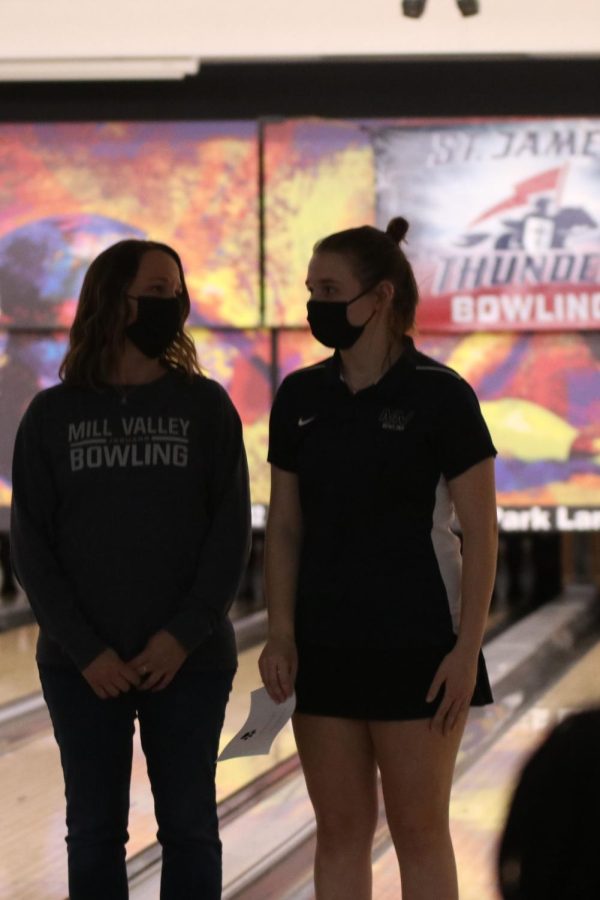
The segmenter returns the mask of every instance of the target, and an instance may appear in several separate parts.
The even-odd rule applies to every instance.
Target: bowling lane
[[[495,869],[497,846],[516,779],[525,761],[559,720],[570,712],[600,703],[600,641],[590,649],[552,686],[539,697],[535,702],[454,785],[451,806],[451,827],[457,860],[461,900],[501,900],[497,889]],[[392,849],[389,845],[387,850],[376,860],[374,867],[374,900],[397,900],[401,896],[396,859]]]
[[[46,730],[31,739],[9,747],[4,753],[0,752],[0,782],[3,792],[0,822],[0,896],[17,900],[61,900],[67,897],[66,852],[64,841],[64,797],[58,750],[50,731]],[[289,724],[277,738],[269,755],[224,762],[218,766],[217,791],[219,802],[256,777],[295,752],[292,730]],[[144,757],[136,733],[132,779],[129,857],[155,841],[155,824],[151,792],[147,780]],[[250,691],[261,685],[256,664],[260,648],[256,647],[240,654],[240,662],[226,716],[221,746],[225,745],[240,728],[248,714]]]
[[[40,691],[40,686],[35,659],[35,649],[38,632],[38,628],[36,624],[18,626],[0,634],[0,707],[6,704],[11,703],[23,697]]]

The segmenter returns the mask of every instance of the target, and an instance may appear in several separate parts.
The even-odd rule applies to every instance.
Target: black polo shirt
[[[455,515],[446,483],[496,452],[473,390],[455,371],[418,352],[407,336],[401,356],[378,383],[353,395],[341,379],[339,355],[290,374],[278,389],[271,415],[268,459],[274,466],[297,474],[304,529],[296,597],[296,634],[299,641],[328,646],[411,646],[447,644],[457,631],[460,611],[460,544],[451,527]]]

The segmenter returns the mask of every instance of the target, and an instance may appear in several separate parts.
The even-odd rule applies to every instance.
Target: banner
[[[258,192],[258,131],[255,122],[234,121],[206,122],[111,122],[63,124],[0,125],[0,327],[7,329],[69,328],[85,272],[93,259],[107,247],[123,239],[151,239],[172,245],[182,259],[191,300],[190,325],[212,327],[256,327],[260,322]]]
[[[377,223],[382,229],[393,216],[402,215],[410,222],[407,248],[422,292],[417,324],[422,331],[538,331],[591,330],[600,328],[600,119],[461,121],[407,125],[372,124],[369,128],[375,156]]]
[[[561,505],[554,507],[542,507],[535,505],[528,508],[514,508],[498,507],[498,524],[501,531],[506,532],[550,532],[557,531],[578,532],[600,531],[600,508],[574,508]]]
[[[333,232],[360,224],[373,224],[375,219],[375,196],[373,151],[367,132],[355,121],[330,121],[318,119],[267,122],[263,127],[264,217],[265,324],[272,327],[291,326],[306,327],[306,272],[315,242]]]

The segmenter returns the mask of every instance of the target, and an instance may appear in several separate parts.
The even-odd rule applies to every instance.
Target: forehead
[[[307,275],[307,281],[312,284],[321,281],[335,281],[341,283],[353,282],[357,280],[352,269],[350,262],[345,256],[337,253],[323,252],[317,252],[312,257],[309,263]]]
[[[175,260],[168,254],[162,251],[154,249],[146,252],[141,258],[135,278],[149,279],[153,278],[174,279],[179,280],[180,274],[178,266]]]

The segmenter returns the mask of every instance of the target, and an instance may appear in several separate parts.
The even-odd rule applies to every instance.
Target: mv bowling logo
[[[384,430],[397,431],[404,431],[407,425],[412,418],[414,414],[413,412],[405,412],[398,409],[384,408],[380,414],[379,419],[379,423]]]
[[[177,417],[153,416],[139,417],[125,417],[112,421],[105,419],[82,420],[68,425],[68,435],[70,466],[73,472],[89,469],[161,466],[187,467],[189,448],[189,420]]]

